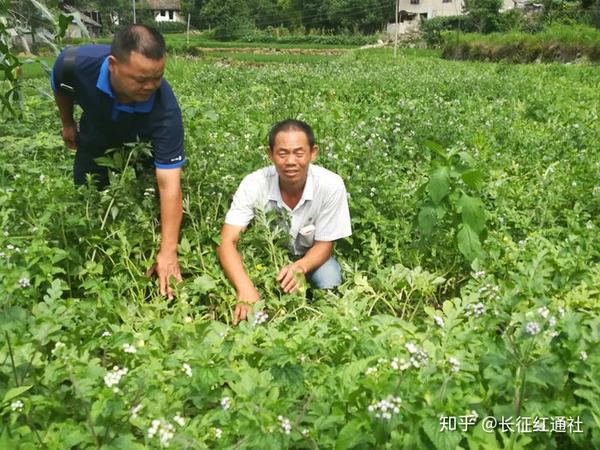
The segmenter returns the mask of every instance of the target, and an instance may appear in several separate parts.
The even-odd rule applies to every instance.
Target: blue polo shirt
[[[110,45],[86,45],[78,48],[76,55],[74,75],[75,98],[83,111],[80,122],[78,137],[78,148],[84,151],[88,148],[103,149],[118,147],[124,143],[139,140],[152,142],[154,157],[154,163],[157,168],[165,169],[181,167],[185,161],[183,145],[184,137],[181,111],[169,84],[163,79],[159,87],[147,101],[125,104],[119,103],[111,88],[108,66],[108,57],[110,53]],[[64,50],[56,60],[50,78],[52,89],[56,93],[61,82],[64,54]]]

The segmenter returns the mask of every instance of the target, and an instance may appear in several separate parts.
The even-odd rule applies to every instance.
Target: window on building
[[[442,3],[450,3],[453,1],[451,0],[442,0]]]
[[[410,0],[410,4],[412,4],[416,5],[420,4],[420,0]]]
[[[166,15],[166,11],[165,10],[161,10],[160,12],[160,16],[163,17],[167,16]]]
[[[174,13],[171,9],[169,12],[169,20],[173,20],[174,16]]]

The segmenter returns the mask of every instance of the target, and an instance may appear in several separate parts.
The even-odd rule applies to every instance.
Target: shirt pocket
[[[300,229],[298,233],[297,239],[298,247],[305,251],[309,249],[314,245],[315,233],[316,228],[314,224],[309,224]]]

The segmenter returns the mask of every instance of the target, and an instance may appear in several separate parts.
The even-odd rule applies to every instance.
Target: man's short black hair
[[[286,131],[295,130],[301,131],[305,133],[307,137],[309,146],[311,149],[315,144],[314,134],[312,128],[306,123],[302,121],[293,119],[286,119],[275,124],[272,128],[269,134],[268,139],[269,149],[273,150],[275,143],[275,139],[278,133]]]
[[[135,24],[130,24],[116,31],[111,46],[111,53],[115,58],[121,62],[127,62],[131,52],[137,52],[150,59],[159,60],[165,56],[166,48],[164,39],[160,32],[154,28],[145,25]]]

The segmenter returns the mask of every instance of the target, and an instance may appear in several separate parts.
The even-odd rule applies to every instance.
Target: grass
[[[458,35],[454,32],[446,32],[446,44],[443,51],[443,55],[446,59],[497,61],[501,61],[517,63],[542,62],[567,62],[579,59],[583,57],[595,62],[600,61],[600,31],[588,26],[580,25],[569,26],[565,25],[553,25],[538,33],[531,34],[517,31],[505,33],[494,33],[487,35],[471,33]]]

